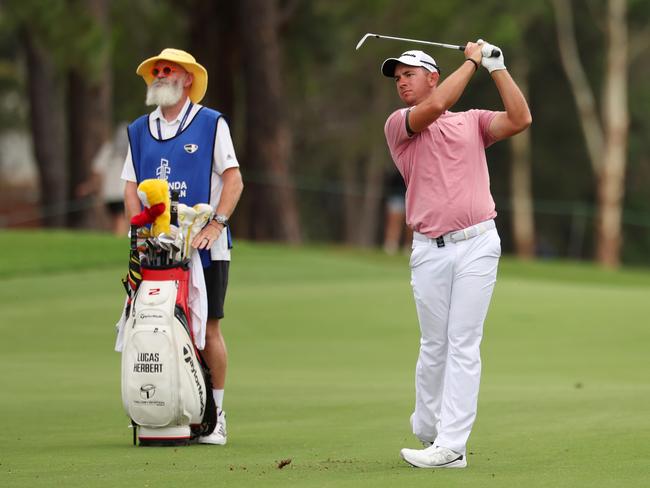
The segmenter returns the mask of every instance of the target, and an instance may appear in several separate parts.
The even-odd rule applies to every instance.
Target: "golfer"
[[[140,117],[128,127],[129,147],[122,175],[125,181],[125,206],[128,219],[141,211],[141,205],[137,193],[137,183],[150,178],[167,179],[171,188],[179,191],[181,203],[192,206],[198,203],[209,203],[215,210],[215,218],[200,231],[191,243],[192,247],[199,250],[204,269],[208,308],[204,355],[212,374],[212,390],[217,408],[217,426],[212,434],[198,439],[201,443],[223,445],[227,442],[226,420],[223,403],[227,364],[227,348],[220,328],[227,286],[230,257],[230,239],[228,219],[234,210],[244,187],[227,123],[219,112],[203,107],[199,103],[206,93],[208,76],[206,70],[188,52],[169,48],[141,63],[136,72],[147,84],[146,104],[157,108],[151,113]]]
[[[413,466],[424,468],[462,468],[467,465],[466,446],[476,415],[481,368],[480,349],[483,327],[496,279],[498,262],[501,254],[500,239],[495,226],[495,206],[490,190],[485,147],[525,130],[533,121],[525,99],[506,69],[502,52],[496,57],[486,57],[496,47],[480,41],[466,44],[463,63],[439,85],[440,70],[432,57],[419,50],[408,51],[395,58],[386,59],[381,68],[383,74],[394,79],[398,95],[407,107],[397,110],[388,117],[385,126],[385,135],[391,155],[406,184],[406,219],[414,234],[410,261],[412,285],[421,334],[420,346],[415,375],[415,408],[411,418],[412,430],[426,449],[401,449],[402,458]],[[471,110],[463,112],[449,112],[481,65],[488,70],[499,92],[506,111]]]

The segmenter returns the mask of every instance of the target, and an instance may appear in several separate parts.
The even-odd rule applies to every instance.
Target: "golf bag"
[[[134,426],[134,445],[137,437],[141,446],[154,445],[185,445],[201,436],[210,434],[216,426],[216,409],[211,390],[211,381],[208,367],[194,343],[187,305],[189,270],[186,262],[167,267],[161,267],[156,269],[141,267],[142,279],[131,300],[125,331],[121,370],[123,405]]]

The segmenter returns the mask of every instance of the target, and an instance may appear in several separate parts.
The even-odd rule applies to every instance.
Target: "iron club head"
[[[366,33],[361,39],[356,46],[356,50],[360,50],[359,49],[365,42],[367,38],[372,36],[376,36],[376,34],[370,33]]]

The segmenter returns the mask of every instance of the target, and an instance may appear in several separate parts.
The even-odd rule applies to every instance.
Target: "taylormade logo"
[[[143,399],[151,399],[155,394],[156,390],[155,385],[151,384],[147,384],[140,387],[140,394]]]
[[[162,314],[156,313],[140,313],[139,318],[141,319],[139,320],[150,319],[162,319],[164,318]]]
[[[199,393],[200,405],[200,413],[201,417],[203,416],[205,409],[204,393],[202,384],[198,377],[198,373],[195,367],[194,360],[191,354],[191,346],[185,345],[183,348],[184,360],[190,367],[191,372],[195,381],[196,386]]]

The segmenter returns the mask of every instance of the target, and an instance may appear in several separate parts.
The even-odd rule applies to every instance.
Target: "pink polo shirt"
[[[406,184],[406,222],[413,230],[434,238],[453,231],[463,229],[496,216],[495,205],[490,192],[490,184],[486,158],[484,149],[494,142],[488,131],[489,124],[498,112],[483,110],[472,110],[456,113],[447,111],[424,130],[409,137],[405,125],[406,108],[394,112],[387,119],[384,130],[391,155]]]

